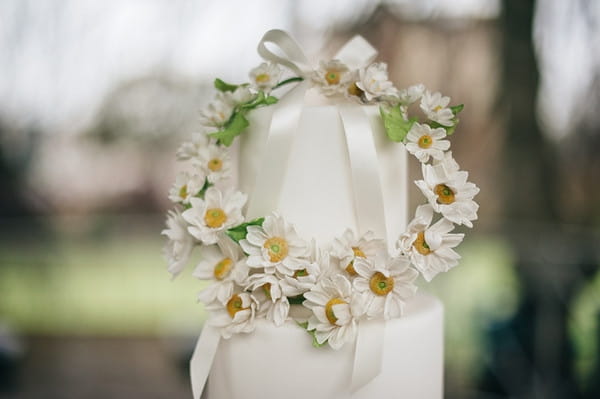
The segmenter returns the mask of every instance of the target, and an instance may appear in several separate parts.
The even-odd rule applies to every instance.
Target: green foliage
[[[292,297],[288,297],[288,301],[290,304],[297,305],[301,305],[304,301],[305,299],[303,295],[297,295],[299,296]]]
[[[292,77],[278,83],[277,85],[273,87],[273,91],[274,90],[287,84],[295,82],[299,82],[305,80],[301,77]]]
[[[198,197],[204,199],[206,191],[210,187],[214,185],[208,181],[208,178],[206,178],[204,184],[202,188],[196,195],[196,197]]]
[[[275,97],[270,95],[265,95],[264,92],[259,92],[256,96],[247,102],[239,105],[235,108],[231,116],[222,129],[208,135],[217,139],[220,143],[228,147],[233,143],[234,139],[242,133],[249,125],[249,123],[245,116],[249,111],[261,106],[265,106],[274,104],[279,100]],[[234,91],[238,86],[230,85],[217,78],[215,81],[215,87],[223,91],[230,91],[232,87]]]
[[[308,330],[308,322],[298,323],[300,322],[296,323],[302,328],[304,329],[312,336],[313,340],[312,344],[314,348],[319,348],[327,344],[327,340],[322,343],[319,343],[316,338],[316,330]]]
[[[224,129],[214,133],[208,135],[212,137],[218,139],[220,143],[226,146],[230,146],[235,138],[243,132],[249,125],[249,123],[245,117],[243,112],[235,111],[234,112],[231,117],[225,125]]]
[[[434,121],[429,121],[428,125],[432,128],[442,128],[446,130],[447,137],[454,133],[459,122],[457,115],[464,109],[464,104],[449,107],[455,117],[452,120],[452,126],[445,126],[438,123]]]
[[[227,91],[233,92],[240,86],[227,83],[222,80],[217,78],[214,82],[214,87],[218,90],[222,92],[229,92]]]
[[[278,99],[273,96],[268,96],[263,93],[265,92],[259,92],[255,98],[246,103],[239,105],[239,109],[245,112],[256,108],[262,105],[271,105],[277,103]]]
[[[403,116],[399,106],[396,106],[388,109],[387,111],[384,107],[380,107],[380,113],[383,120],[386,133],[390,140],[397,142],[404,142],[408,133],[413,125],[416,121],[416,118],[412,118],[407,121]]]
[[[247,234],[247,230],[248,226],[262,226],[265,218],[261,217],[234,227],[227,230],[226,233],[233,241],[238,242],[246,238]]]

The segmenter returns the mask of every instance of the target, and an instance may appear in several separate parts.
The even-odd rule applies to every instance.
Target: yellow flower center
[[[380,272],[376,272],[370,279],[370,288],[372,292],[379,296],[384,296],[388,294],[394,287],[394,281],[392,277],[387,277]]]
[[[263,74],[260,74],[255,77],[255,81],[258,83],[265,83],[269,81],[270,79],[270,75],[266,73],[261,73]]]
[[[426,149],[431,147],[433,143],[432,137],[428,135],[424,135],[420,137],[418,141],[418,146],[421,148]]]
[[[224,258],[214,266],[214,270],[213,272],[215,279],[219,280],[223,280],[228,275],[232,268],[233,262],[234,261],[230,258]]]
[[[425,233],[422,231],[417,234],[417,237],[413,243],[413,246],[417,251],[418,252],[423,255],[427,255],[431,253],[432,252],[429,246],[425,240]]]
[[[222,209],[218,208],[210,208],[205,212],[204,220],[207,226],[211,228],[218,228],[222,226],[226,222],[227,218],[226,213]]]
[[[293,277],[295,278],[307,276],[309,275],[308,271],[306,269],[303,269],[295,271]]]
[[[208,166],[209,169],[214,172],[217,172],[221,170],[223,166],[223,162],[222,160],[218,158],[214,158],[209,161],[207,166]]]
[[[357,274],[353,266],[354,262],[354,260],[352,260],[347,266],[345,269],[351,276],[356,276]],[[359,257],[366,258],[366,256],[362,250],[358,247],[352,247],[353,252],[355,257]]]
[[[437,202],[443,204],[451,204],[456,201],[455,200],[455,194],[453,190],[451,188],[444,184],[439,184],[434,187],[434,191],[437,196],[438,196]]]
[[[180,189],[179,192],[179,196],[183,199],[187,198],[188,194],[187,187],[187,185],[183,185]]]
[[[325,79],[329,85],[334,85],[339,83],[340,81],[340,75],[338,71],[332,70],[327,70],[325,74]]]
[[[334,298],[330,300],[329,300],[325,306],[325,313],[328,320],[332,325],[335,325],[338,319],[335,315],[333,308],[333,306],[341,304],[347,304],[347,302],[346,302],[340,298]]]
[[[440,111],[443,107],[439,105],[434,108],[433,109],[434,112],[436,112]]]
[[[268,299],[272,299],[271,292],[271,283],[265,283],[262,287],[263,291]]]
[[[356,83],[352,83],[348,88],[347,90],[349,94],[354,96],[361,97],[364,93],[364,91],[357,86]]]
[[[236,294],[234,294],[229,300],[226,305],[227,311],[232,319],[233,319],[236,313],[243,310],[248,309],[243,307],[243,302],[240,296]]]
[[[286,240],[282,238],[278,237],[272,237],[265,241],[263,246],[267,251],[269,258],[270,262],[276,263],[277,262],[281,262],[288,254],[288,244]]]

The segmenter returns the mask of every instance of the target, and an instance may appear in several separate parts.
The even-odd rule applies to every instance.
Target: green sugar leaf
[[[232,144],[233,140],[243,132],[249,125],[249,123],[242,112],[235,112],[229,120],[226,125],[224,129],[214,133],[208,135],[219,140],[219,142],[228,147]]]
[[[429,121],[428,124],[431,128],[435,129],[438,128],[442,128],[446,131],[446,135],[449,136],[453,134],[459,121],[460,120],[456,117],[452,119],[453,124],[452,126],[448,126],[442,125],[437,122],[433,121]]]
[[[222,80],[217,78],[214,82],[214,87],[218,90],[222,92],[226,92],[231,91],[231,92],[235,91],[238,87],[238,85],[235,85],[227,83]]]
[[[234,227],[227,230],[226,233],[233,241],[238,242],[246,238],[247,234],[247,230],[248,226],[262,226],[265,218],[261,217]]]
[[[297,322],[298,325],[302,328],[306,330],[312,337],[312,343],[313,347],[318,348],[319,348],[327,344],[327,340],[322,343],[319,343],[316,337],[316,330],[308,330],[308,322],[302,322],[304,323]]]
[[[266,96],[263,92],[259,92],[255,98],[250,101],[239,106],[241,110],[248,111],[264,105],[271,105],[277,103],[278,99],[273,96]]]
[[[464,109],[464,104],[461,104],[456,106],[451,106],[450,109],[455,116]]]
[[[387,135],[393,142],[404,142],[406,137],[412,126],[415,122],[417,118],[412,118],[407,120],[403,117],[399,106],[389,108],[389,111],[380,106],[380,113],[384,123],[384,127]]]
[[[277,98],[273,96],[267,96],[264,101],[265,105],[270,105],[274,104],[278,102],[278,98]]]
[[[208,178],[206,178],[202,188],[201,189],[196,195],[196,197],[198,197],[204,199],[205,194],[208,188],[214,185],[208,181]]]

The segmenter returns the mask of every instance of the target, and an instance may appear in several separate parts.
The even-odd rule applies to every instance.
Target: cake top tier
[[[232,84],[215,79],[216,97],[201,113],[201,130],[181,146],[176,155],[190,167],[178,175],[169,195],[175,208],[168,214],[166,254],[171,274],[178,275],[189,262],[192,251],[199,250],[201,256],[193,275],[212,282],[198,296],[210,312],[209,324],[216,327],[223,337],[253,330],[255,318],[265,318],[278,326],[293,318],[311,333],[316,345],[329,344],[333,349],[355,339],[358,321],[368,319],[386,320],[401,316],[403,305],[417,291],[413,281],[421,274],[426,280],[457,265],[460,257],[454,249],[463,240],[463,234],[453,233],[456,224],[471,227],[479,209],[473,198],[479,190],[451,156],[449,138],[455,131],[462,105],[451,106],[449,98],[418,85],[399,90],[388,78],[387,65],[374,60],[377,53],[361,36],[351,40],[330,60],[311,67],[298,45],[284,31],[267,31],[257,50],[265,61],[250,71],[248,83]],[[426,199],[408,224],[398,210],[406,207],[405,188],[395,189],[395,176],[406,176],[405,164],[396,162],[408,152],[421,161],[423,177],[415,183]],[[234,168],[230,147],[240,135],[246,142],[242,149],[242,188],[239,192],[232,177]],[[305,107],[311,92],[329,105],[323,107]],[[311,161],[322,165],[312,169]],[[316,175],[324,180],[314,183]],[[256,110],[266,106],[269,112]]]

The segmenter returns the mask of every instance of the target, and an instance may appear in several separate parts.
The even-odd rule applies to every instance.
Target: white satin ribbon
[[[350,390],[352,395],[373,380],[381,371],[383,358],[384,336],[384,330],[385,324],[378,321],[364,321],[359,323],[356,343],[352,377]]]
[[[350,162],[356,216],[359,233],[363,234],[370,230],[384,233],[383,237],[387,237],[385,233],[386,229],[384,211],[384,204],[382,187],[379,169],[379,163],[370,122],[360,105],[350,104],[342,104],[337,106],[345,132]]]
[[[294,39],[285,31],[274,29],[265,33],[258,45],[257,50],[259,54],[264,60],[276,63],[284,66],[290,69],[300,76],[305,78],[312,70],[312,69],[303,51]],[[286,57],[279,56],[267,48],[266,43],[274,44]]]
[[[269,131],[263,154],[263,158],[256,175],[254,187],[248,201],[247,216],[249,219],[264,216],[264,210],[271,211],[277,209],[281,192],[283,185],[289,157],[295,135],[301,116],[305,95],[310,83],[304,80],[279,101],[273,114]]]
[[[205,387],[219,344],[221,337],[220,332],[214,327],[205,324],[198,340],[190,362],[190,374],[193,397],[195,399],[200,399]]]

